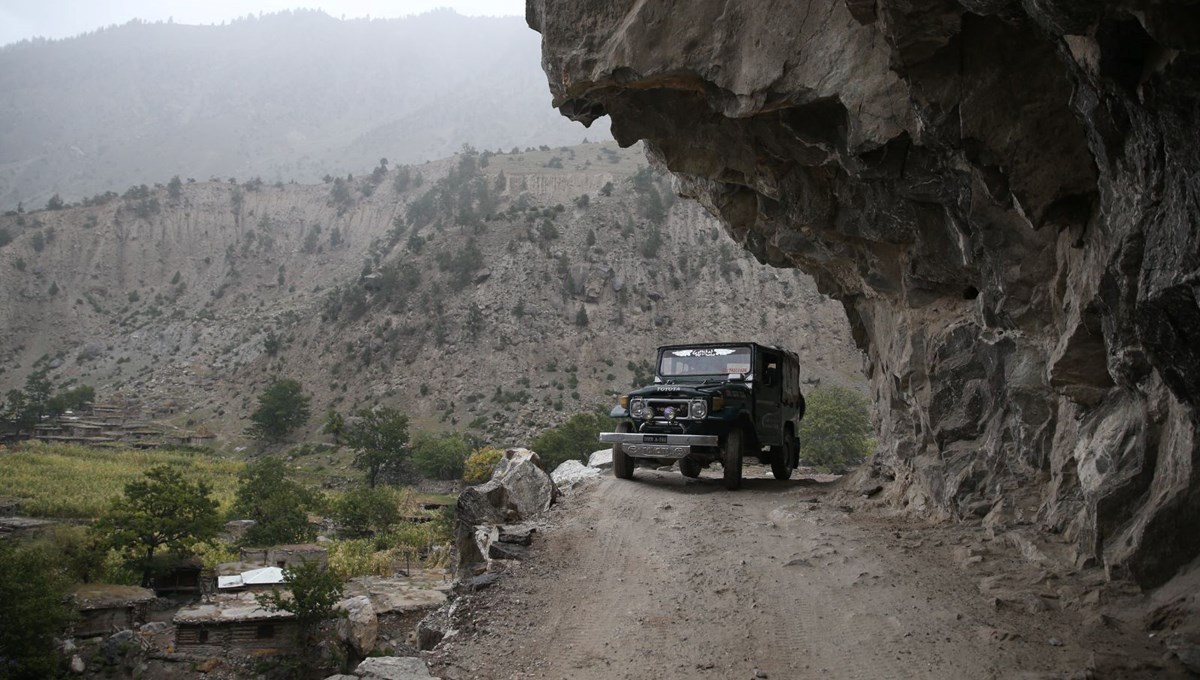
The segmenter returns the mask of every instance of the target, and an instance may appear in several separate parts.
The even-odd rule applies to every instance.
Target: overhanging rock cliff
[[[890,498],[914,511],[956,516],[985,513],[1001,497],[1048,530],[1065,534],[1080,565],[1099,562],[1150,587],[1163,582],[1200,552],[1200,307],[1200,5],[1188,2],[1095,3],[1073,2],[842,0],[660,3],[635,1],[528,0],[527,20],[543,37],[543,64],[559,111],[585,125],[606,114],[621,145],[644,139],[649,155],[677,174],[680,189],[721,217],[734,237],[765,263],[803,269],[844,305],[859,343],[868,352],[880,445],[874,466],[891,478]]]

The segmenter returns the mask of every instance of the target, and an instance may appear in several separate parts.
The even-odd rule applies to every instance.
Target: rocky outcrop
[[[586,466],[579,461],[571,459],[563,462],[551,474],[551,478],[560,491],[569,491],[591,479],[601,475],[597,468]]]
[[[1196,436],[1200,398],[1200,193],[1196,103],[1200,85],[1200,12],[1188,2],[1150,2],[1136,6],[1074,2],[835,0],[688,3],[686,10],[629,0],[605,3],[528,1],[527,22],[543,35],[543,65],[560,112],[587,125],[606,114],[621,145],[643,140],[650,158],[675,172],[680,192],[700,200],[758,260],[804,270],[844,306],[859,345],[866,350],[877,414],[876,474],[888,481],[885,497],[918,513],[955,517],[986,514],[996,499],[1008,498],[1043,527],[1066,536],[1079,564],[1100,563],[1145,585],[1160,584],[1200,552],[1200,442]]]
[[[556,499],[558,491],[550,476],[540,466],[540,459],[537,454],[526,449],[508,449],[496,465],[491,480],[484,484],[469,487],[460,494],[456,504],[456,546],[458,553],[458,574],[465,577],[485,568],[490,559],[511,559],[516,557],[503,548],[498,549],[502,554],[495,554],[491,547],[496,543],[521,544],[521,540],[505,539],[505,535],[514,536],[527,535],[532,532],[531,528],[501,526],[527,520],[548,509]]]
[[[589,456],[588,463],[588,467],[603,470],[611,469],[612,465],[612,449],[604,449],[593,452]]]
[[[341,600],[334,608],[345,614],[337,619],[336,631],[339,640],[348,645],[360,657],[365,656],[374,648],[379,629],[377,614],[368,596],[360,595]]]
[[[354,670],[354,676],[368,680],[420,680],[424,679],[437,680],[430,673],[424,661],[417,657],[372,657],[361,662]]]

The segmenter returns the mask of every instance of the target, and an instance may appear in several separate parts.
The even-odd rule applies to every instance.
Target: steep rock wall
[[[606,114],[622,146],[644,139],[649,156],[675,172],[681,192],[696,198],[722,219],[733,236],[765,263],[803,269],[843,304],[860,345],[868,352],[880,444],[874,471],[895,480],[887,492],[914,512],[960,517],[987,513],[998,499],[1047,530],[1064,534],[1079,565],[1100,563],[1149,587],[1164,581],[1200,552],[1200,444],[1196,435],[1200,400],[1200,235],[1200,142],[1200,6],[1185,2],[1088,3],[1059,0],[1020,3],[1003,0],[840,0],[660,3],[528,0],[527,23],[543,35],[543,64],[556,105],[565,116],[587,124]]]

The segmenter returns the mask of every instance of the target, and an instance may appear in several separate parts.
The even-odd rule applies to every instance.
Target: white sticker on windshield
[[[726,348],[697,348],[691,349],[670,350],[670,355],[677,357],[689,357],[694,356],[698,357],[715,356],[725,356],[733,353],[737,350]]]

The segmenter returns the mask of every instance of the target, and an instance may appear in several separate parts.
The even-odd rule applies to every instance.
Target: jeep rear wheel
[[[795,467],[798,444],[795,435],[790,430],[785,434],[784,445],[772,448],[772,456],[771,467],[774,478],[778,480],[786,480],[790,478]]]
[[[699,462],[686,458],[679,459],[679,469],[683,476],[690,478],[696,478],[700,476],[702,467]]]
[[[613,473],[616,478],[623,479],[632,479],[634,467],[634,460],[625,454],[621,443],[614,443],[612,449]],[[633,431],[632,425],[627,422],[619,422],[614,430],[619,433],[628,433]]]
[[[736,428],[727,433],[724,449],[722,453],[723,479],[725,488],[729,490],[736,490],[740,488],[742,477],[742,464],[744,444],[744,434],[741,429]]]

